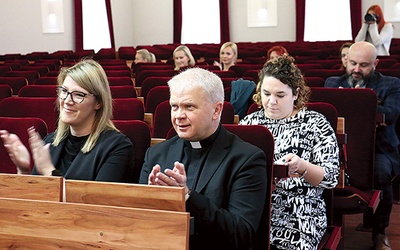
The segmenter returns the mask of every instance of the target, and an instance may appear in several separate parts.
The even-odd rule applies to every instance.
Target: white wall
[[[13,53],[20,53],[24,54],[35,51],[45,51],[52,52],[63,49],[74,49],[74,38],[75,40],[73,22],[73,0],[64,0],[63,6],[64,10],[64,25],[65,23],[64,33],[56,34],[46,34],[42,33],[41,4],[41,0],[0,0],[0,54]]]
[[[68,49],[74,50],[75,46],[73,0],[64,0],[64,16],[65,32],[60,34],[42,34],[41,17],[41,0],[0,0],[0,54],[13,53],[27,53],[35,51],[46,51],[51,52]],[[116,47],[161,44],[173,43],[173,0],[112,0],[114,32]],[[279,41],[295,41],[295,0],[278,0],[278,26],[265,28],[247,28],[247,0],[229,0],[229,7],[230,29],[231,41],[238,42]],[[363,14],[371,4],[380,4],[383,8],[384,0],[363,0]],[[394,38],[400,38],[400,23],[396,22]],[[205,13],[204,18],[208,18]]]

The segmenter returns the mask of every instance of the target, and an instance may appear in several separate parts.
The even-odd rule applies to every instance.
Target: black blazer
[[[186,209],[194,219],[195,234],[190,237],[190,249],[250,249],[262,215],[266,194],[266,156],[262,150],[240,139],[222,127],[211,149],[198,180],[197,184],[186,203]],[[184,140],[176,136],[169,140],[155,145],[147,150],[139,182],[143,184],[148,184],[148,176],[155,164],[160,164],[162,172],[167,168],[173,169],[175,161],[182,162],[184,146]]]
[[[94,148],[88,153],[84,154],[80,151],[68,169],[68,171],[62,175],[67,179],[103,181],[118,182],[132,182],[132,174],[134,163],[134,148],[132,143],[128,137],[114,130],[109,130],[101,133],[101,134]],[[56,147],[50,145],[50,154],[54,165],[58,170],[64,149],[66,140],[64,140]],[[45,143],[51,143],[54,141],[55,131],[44,138]],[[38,174],[34,166],[32,174]]]

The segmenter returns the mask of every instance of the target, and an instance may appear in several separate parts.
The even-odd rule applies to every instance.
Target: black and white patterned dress
[[[248,115],[241,120],[239,124],[244,125],[264,125],[269,129],[274,137],[275,144],[274,157],[275,161],[289,153],[293,153],[309,162],[322,167],[324,171],[324,178],[318,186],[313,186],[306,181],[303,177],[295,177],[279,180],[276,184],[272,196],[271,229],[270,233],[271,239],[271,244],[280,249],[316,249],[327,228],[326,207],[322,194],[325,187],[330,189],[335,187],[337,183],[339,174],[339,149],[337,144],[336,135],[327,119],[320,113],[303,108],[297,114],[291,117],[278,120],[270,119],[265,116],[263,109]]]

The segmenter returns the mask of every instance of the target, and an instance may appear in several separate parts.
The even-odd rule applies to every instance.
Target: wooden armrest
[[[138,98],[141,97],[142,97],[143,102],[144,104],[144,99],[141,95],[141,87],[135,87],[137,94]]]
[[[167,139],[161,138],[151,138],[151,141],[150,146],[152,146],[156,144],[160,143],[166,140]]]
[[[234,115],[234,124],[238,124],[240,120],[239,117],[239,115]]]
[[[153,128],[153,113],[144,113],[144,121],[148,124],[150,128]]]
[[[382,191],[380,190],[375,190],[368,206],[368,208],[369,206],[372,210],[374,214],[376,210],[378,205],[379,205],[381,199],[382,193]]]

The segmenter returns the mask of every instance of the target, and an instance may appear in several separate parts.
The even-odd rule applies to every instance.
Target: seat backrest
[[[145,112],[150,113],[154,113],[157,106],[157,105],[163,101],[169,100],[170,95],[169,88],[168,86],[156,86],[152,88],[151,88],[147,94],[145,101]]]
[[[171,120],[171,107],[169,101],[169,99],[158,104],[155,110],[153,118],[153,126],[152,137],[155,138],[166,138],[166,136],[168,132],[172,127]]]
[[[142,84],[141,85],[141,92],[140,96],[142,96],[143,97],[145,102],[149,91],[153,88],[157,86],[168,86],[167,84],[171,77],[167,76],[150,76],[143,80]]]
[[[29,175],[7,174],[2,173],[0,176],[0,198],[7,198],[28,199],[32,200],[55,201],[62,201],[63,189],[63,177],[52,177],[36,175]],[[46,192],[42,191],[46,190]]]
[[[133,170],[132,183],[138,183],[141,169],[143,164],[146,151],[150,146],[151,136],[151,131],[148,125],[144,121],[136,120],[113,120],[116,127],[131,140],[134,146],[135,165]]]
[[[17,94],[20,89],[28,84],[27,79],[24,77],[5,77],[1,76],[0,79],[0,84],[4,84],[8,85],[12,88],[13,92],[13,93]]]
[[[25,85],[27,86],[23,86],[18,93],[18,97],[56,97],[56,85]]]
[[[25,117],[4,117],[0,116],[0,130],[6,130],[11,133],[18,135],[22,143],[30,150],[28,142],[28,138],[29,138],[27,130],[28,128],[33,127],[38,131],[42,138],[48,133],[47,125],[43,120],[39,118]],[[0,173],[4,173],[17,174],[16,166],[14,165],[4,147],[2,142],[0,142]],[[31,169],[33,166],[33,161],[31,158]]]
[[[9,117],[37,117],[43,119],[47,125],[48,132],[54,132],[57,126],[58,116],[58,111],[56,106],[57,98],[43,97],[9,97],[4,99],[0,103],[0,116]]]
[[[43,76],[45,77],[40,77],[35,80],[32,84],[35,85],[49,85],[56,86],[57,84],[57,76]]]
[[[222,114],[221,115],[221,123],[224,124],[233,124],[234,122],[234,118],[235,114],[233,105],[230,102],[224,101]]]
[[[137,97],[137,93],[135,88],[131,85],[124,85],[120,86],[110,86],[110,90],[111,92],[112,98],[135,98]]]
[[[137,73],[135,77],[135,86],[138,87],[142,87],[142,84],[144,80],[148,77],[153,76],[158,76],[171,77],[179,73],[179,71],[176,71],[172,69],[169,70],[167,69],[163,70],[144,70]]]
[[[0,84],[0,101],[5,98],[7,97],[11,97],[13,94],[13,92],[11,86],[10,86],[6,84]]]
[[[325,81],[325,79],[321,77],[313,76],[309,76],[311,77],[304,77],[304,81],[305,80],[307,85],[310,87],[324,87]]]
[[[38,72],[34,70],[12,70],[14,71],[9,71],[4,73],[3,76],[6,77],[25,77],[27,80],[28,84],[32,84],[36,79],[40,77]]]
[[[371,190],[373,187],[374,159],[375,147],[376,111],[377,107],[377,98],[375,92],[370,89],[356,89],[334,88],[311,88],[311,93],[310,102],[327,102],[332,104],[336,107],[339,117],[344,117],[347,137],[347,167],[346,172],[349,176],[351,185],[361,190]]]
[[[344,74],[345,72],[344,70],[338,69],[308,69],[303,72],[306,77],[314,76],[321,77],[324,79],[325,79],[331,76],[340,76]]]
[[[113,119],[118,120],[144,120],[144,106],[142,101],[137,98],[114,98],[113,101]]]
[[[108,76],[109,85],[111,86],[115,86],[126,85],[133,86],[133,82],[131,78],[127,76]]]

